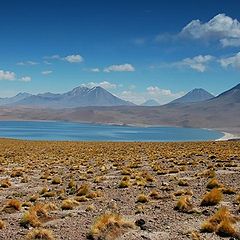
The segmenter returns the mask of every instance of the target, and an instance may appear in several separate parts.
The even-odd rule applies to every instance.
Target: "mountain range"
[[[132,106],[136,105],[132,103],[119,98],[120,97],[115,96],[103,88],[99,86],[91,88],[83,87],[79,86],[70,91],[62,94],[51,93],[49,92],[41,94],[34,95],[27,93],[20,93],[13,97],[4,98],[0,98],[0,106],[19,106],[45,108],[73,108],[77,107],[98,106]],[[210,99],[215,97],[203,89],[194,89],[182,97],[175,100],[170,103],[181,103],[198,102]],[[146,101],[140,106],[159,106],[160,104],[154,99],[150,99]]]
[[[174,104],[170,103],[162,106],[138,106],[130,104],[129,105],[107,106],[95,106],[81,107],[56,109],[29,107],[18,105],[13,106],[10,108],[6,105],[0,107],[0,119],[10,120],[8,119],[21,120],[53,120],[72,121],[96,123],[127,124],[165,125],[174,126],[195,127],[220,129],[227,132],[240,133],[240,83],[238,85],[213,98],[204,101]],[[74,91],[77,96],[80,89],[75,89],[73,92],[69,93],[74,99]],[[48,98],[54,98],[58,97],[48,93]],[[19,102],[29,100],[29,96]],[[97,94],[93,94],[94,99]],[[98,92],[93,89],[94,93]],[[118,103],[118,98],[115,99]]]
[[[69,108],[91,106],[122,106],[120,105],[130,106],[134,105],[133,103],[123,100],[115,96],[103,88],[99,86],[91,88],[83,87],[77,87],[70,91],[62,94],[56,94],[48,92],[41,94],[33,95],[26,93],[20,93],[14,97],[10,98],[4,98],[0,99],[0,105],[15,106],[35,107],[54,108]]]
[[[211,99],[215,97],[215,96],[211,94],[205,90],[201,88],[196,88],[189,92],[185,95],[179,98],[172,101],[171,103],[188,103],[199,102]]]

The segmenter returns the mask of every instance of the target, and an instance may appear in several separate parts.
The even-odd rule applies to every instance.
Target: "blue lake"
[[[0,121],[0,137],[30,140],[50,140],[73,141],[149,141],[160,142],[165,141],[169,142],[174,141],[191,141],[214,140],[221,138],[223,134],[219,132],[209,130],[193,128],[165,127],[140,127],[107,125],[78,123],[70,122],[53,122],[21,121]]]

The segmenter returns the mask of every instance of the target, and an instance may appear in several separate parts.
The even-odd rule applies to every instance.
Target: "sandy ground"
[[[98,217],[108,212],[116,213],[136,225],[131,229],[126,229],[119,235],[111,235],[111,238],[96,237],[93,239],[115,239],[128,240],[147,239],[151,240],[182,239],[224,239],[215,233],[200,233],[202,223],[212,215],[222,206],[226,206],[234,217],[239,214],[239,203],[236,199],[240,191],[240,164],[240,142],[225,141],[213,142],[181,143],[124,143],[80,142],[42,142],[7,140],[1,139],[0,144],[0,205],[1,209],[0,218],[5,222],[5,226],[0,232],[0,239],[8,240],[13,239],[25,239],[27,234],[36,227],[29,225],[23,226],[19,224],[26,213],[30,211],[31,207],[40,204],[44,206],[50,203],[55,206],[49,209],[46,217],[39,216],[40,226],[53,232],[54,239],[69,239],[77,240],[86,239],[89,232]],[[213,206],[201,206],[202,197],[209,191],[207,184],[214,176],[221,185],[221,191],[228,188],[232,191],[224,191],[221,201]],[[194,211],[187,213],[174,209],[180,198],[179,194],[189,196]],[[11,199],[19,200],[23,207],[9,212],[6,207]],[[78,202],[71,210],[65,210],[61,208],[65,199],[73,199]],[[80,198],[79,193],[83,185],[88,186],[87,190]],[[147,199],[145,203],[138,202],[138,198],[142,193]],[[122,181],[128,182],[126,188],[119,188]],[[135,224],[138,220],[144,220],[144,224],[140,227]],[[237,233],[240,229],[238,221],[234,226]],[[6,179],[10,182],[9,186],[2,187]],[[157,192],[159,197],[153,197],[153,192]],[[200,237],[193,238],[193,231]],[[73,187],[69,187],[70,181],[74,181]],[[112,227],[105,230],[110,232]]]

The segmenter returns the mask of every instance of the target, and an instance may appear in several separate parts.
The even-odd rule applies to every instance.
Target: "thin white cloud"
[[[56,54],[55,55],[47,56],[44,57],[44,59],[52,60],[56,60],[61,59],[60,55]]]
[[[192,21],[183,28],[180,34],[181,36],[188,37],[195,39],[200,39],[211,40],[213,39],[219,41],[223,47],[234,46],[232,47],[240,46],[239,39],[240,41],[240,22],[236,19],[234,19],[230,17],[223,13],[224,14],[219,14],[214,17],[209,21],[205,23],[202,23],[199,19],[195,20]]]
[[[240,45],[240,38],[231,39],[225,38],[223,39],[220,40],[220,41],[223,47],[228,47],[230,46],[235,47],[239,47]]]
[[[111,72],[131,72],[135,71],[135,69],[131,64],[127,63],[126,64],[116,65],[112,65],[105,68],[104,69],[103,71],[108,73]]]
[[[96,82],[92,82],[86,83],[81,84],[82,87],[86,87],[91,88],[98,86],[99,86],[107,90],[116,89],[117,87],[117,85],[109,82],[107,81],[103,81],[99,83]]]
[[[124,99],[128,101],[130,101],[137,104],[140,104],[150,99],[154,99],[155,100],[161,104],[165,104],[175,99],[184,95],[184,92],[179,92],[175,93],[168,89],[162,89],[156,86],[148,86],[144,92],[139,92],[131,90],[126,90],[122,92],[119,96]]]
[[[81,55],[77,54],[78,55],[71,55],[64,57],[64,60],[70,63],[77,63],[85,61],[84,60],[84,59]]]
[[[208,63],[214,59],[214,57],[210,55],[199,55],[192,58],[186,58],[181,61],[182,62],[177,63],[177,65],[190,68],[199,72],[205,72],[207,68]]]
[[[39,63],[32,61],[26,61],[22,62],[18,62],[17,65],[20,66],[33,66],[39,64]]]
[[[54,71],[48,70],[44,71],[42,71],[41,74],[44,75],[48,75],[52,73]]]
[[[16,74],[14,72],[8,71],[0,70],[0,80],[13,81],[16,79]]]
[[[49,60],[60,60],[65,61],[71,63],[79,63],[84,61],[84,59],[81,55],[77,54],[68,55],[63,57],[57,54],[50,56],[45,56],[44,59]],[[46,61],[45,60],[45,64],[51,64],[50,62]]]
[[[221,58],[219,61],[222,67],[225,68],[231,67],[235,68],[240,69],[240,52],[239,52],[233,56],[225,58]]]
[[[180,61],[169,63],[163,63],[159,66],[162,68],[169,67],[176,67],[181,69],[184,68],[188,68],[202,73],[206,71],[210,62],[211,62],[216,58],[210,55],[199,55],[192,58],[185,58]],[[150,66],[150,69],[153,69],[157,67],[158,66]]]
[[[26,82],[30,82],[31,81],[31,77],[29,76],[24,76],[20,78],[19,81]]]
[[[100,72],[100,69],[98,68],[91,68],[90,71],[93,72]]]

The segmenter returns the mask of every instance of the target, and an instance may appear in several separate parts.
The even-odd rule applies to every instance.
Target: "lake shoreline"
[[[29,140],[56,141],[98,141],[105,142],[103,141],[112,142],[180,142],[203,141],[215,141],[216,139],[220,139],[226,135],[219,130],[198,128],[163,125],[130,124],[114,123],[85,123],[65,121],[15,121],[1,121],[0,131],[0,135],[5,138]]]

